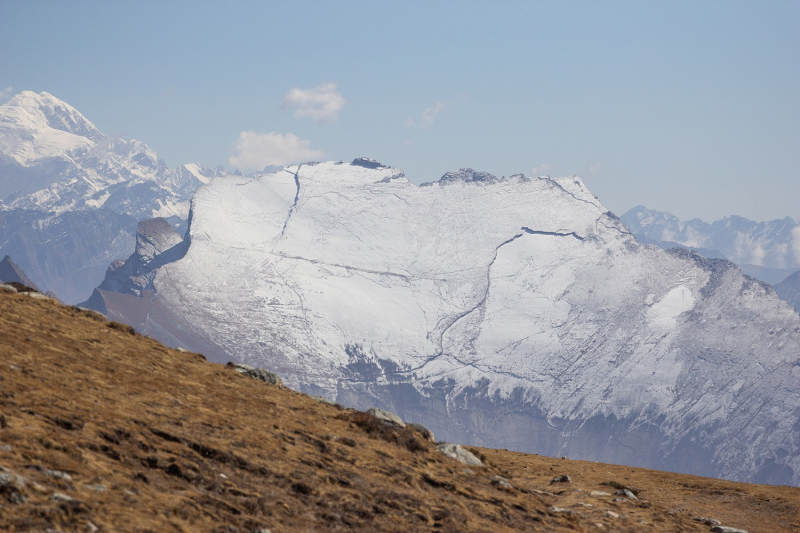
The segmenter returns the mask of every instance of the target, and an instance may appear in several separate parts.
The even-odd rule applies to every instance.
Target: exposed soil
[[[200,355],[169,349],[97,314],[29,296],[0,291],[0,467],[0,531],[141,531],[234,532],[273,531],[632,531],[707,532],[712,528],[692,517],[716,518],[724,525],[756,532],[800,531],[800,488],[743,484],[635,468],[486,449],[473,449],[487,464],[472,468],[443,456],[418,432],[389,425],[367,415],[318,402],[305,395],[251,379],[223,366],[206,362]],[[638,501],[614,493],[626,487],[638,493]],[[566,474],[571,482],[551,482]]]

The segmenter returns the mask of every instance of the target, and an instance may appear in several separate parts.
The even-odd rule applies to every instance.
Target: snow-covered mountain
[[[641,205],[631,209],[620,217],[640,242],[657,245],[665,249],[675,246],[689,247],[708,257],[724,257],[741,266],[743,272],[773,284],[778,283],[800,268],[800,225],[788,216],[783,219],[764,222],[757,222],[738,216],[730,216],[710,223],[697,219],[682,221],[670,213],[648,209]]]
[[[142,333],[198,351],[219,362],[231,360],[274,369],[292,386],[362,408],[378,405],[423,422],[446,440],[761,482],[800,484],[800,316],[767,285],[743,275],[734,264],[683,250],[669,252],[637,242],[618,218],[604,208],[578,178],[498,177],[465,169],[445,175],[440,181],[416,187],[398,170],[364,159],[350,163],[304,164],[255,178],[231,177],[215,180],[195,192],[186,239],[163,252],[173,257],[156,268],[142,299],[126,293],[120,306],[134,308]]]
[[[172,170],[144,143],[134,140],[127,141],[103,135],[93,124],[70,105],[45,92],[38,94],[25,90],[0,107],[0,237],[0,254],[10,254],[42,288],[52,290],[67,302],[72,303],[85,299],[102,279],[109,260],[129,255],[132,248],[136,221],[165,216],[178,228],[185,224],[191,195],[197,187],[224,173],[222,169],[213,169],[191,163]],[[103,219],[102,228],[75,222],[93,217]],[[77,244],[73,249],[58,245],[65,241]],[[57,227],[63,232],[55,236],[50,230]],[[90,247],[95,250],[93,255],[84,255]],[[108,225],[115,217],[117,224]],[[103,234],[97,243],[98,232]]]

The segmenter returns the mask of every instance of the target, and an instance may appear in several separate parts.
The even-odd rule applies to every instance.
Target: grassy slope
[[[710,516],[752,532],[800,531],[800,488],[749,485],[641,469],[481,449],[489,466],[468,468],[440,454],[417,434],[381,425],[369,416],[316,402],[307,396],[252,380],[194,354],[175,351],[92,314],[25,295],[0,292],[0,427],[0,466],[27,479],[24,488],[0,487],[0,531],[42,531],[49,527],[64,531],[87,531],[90,522],[102,531],[254,531],[267,527],[274,533],[286,531],[709,531],[711,527],[692,521],[692,516]],[[589,491],[615,492],[604,481],[614,481],[640,489],[640,502],[613,502],[614,496],[591,496]],[[513,488],[505,489],[491,482],[497,474],[508,479]],[[568,473],[573,482],[550,484],[552,477]],[[46,470],[66,471],[72,479],[53,477]],[[75,499],[68,502],[52,500],[55,491]],[[573,510],[570,514],[553,512],[551,506]],[[622,518],[606,515],[609,509]]]

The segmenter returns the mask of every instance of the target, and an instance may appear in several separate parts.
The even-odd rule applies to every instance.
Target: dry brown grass
[[[709,531],[709,526],[692,521],[692,516],[712,516],[727,524],[755,532],[800,531],[800,488],[749,485],[596,463],[556,459],[497,450],[475,449],[489,461],[486,468],[468,468],[439,454],[420,434],[385,424],[368,415],[316,402],[305,395],[253,380],[193,354],[174,351],[94,314],[21,294],[0,293],[0,446],[0,465],[28,479],[24,489],[0,488],[0,531],[87,531],[89,521],[103,531],[251,532],[266,527],[275,532],[298,531]],[[605,481],[639,489],[640,502],[613,502],[614,496],[590,496],[589,490],[615,492]],[[551,484],[552,477],[568,473],[573,482]],[[70,496],[72,501],[52,501],[54,491]],[[571,510],[569,514],[549,511],[552,505]],[[66,472],[72,478],[54,477],[50,471]],[[496,476],[506,478],[513,488],[505,487]],[[606,509],[623,517],[606,516]]]

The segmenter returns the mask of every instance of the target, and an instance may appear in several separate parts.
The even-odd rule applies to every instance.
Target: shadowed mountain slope
[[[7,283],[16,282],[38,290],[36,286],[14,262],[7,254],[0,262],[0,282]]]

